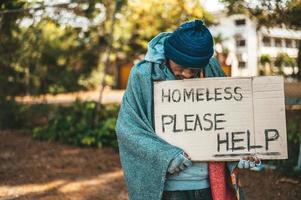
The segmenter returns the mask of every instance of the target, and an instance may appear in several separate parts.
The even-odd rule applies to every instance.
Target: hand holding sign
[[[240,160],[237,166],[238,166],[238,168],[242,169],[246,169],[253,168],[260,165],[261,164],[261,160],[258,157],[254,156],[245,156],[241,159]]]
[[[177,173],[192,165],[192,161],[191,163],[189,156],[185,153],[181,153],[177,155],[171,162],[168,167],[168,173],[172,174]]]

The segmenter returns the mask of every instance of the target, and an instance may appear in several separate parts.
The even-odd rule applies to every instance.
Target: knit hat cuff
[[[205,56],[201,57],[200,56],[196,57],[191,56],[183,53],[172,46],[168,40],[165,40],[164,49],[166,58],[170,59],[176,63],[184,67],[191,68],[199,68],[204,67],[208,64],[210,59],[213,55],[214,51],[213,48],[210,49]]]

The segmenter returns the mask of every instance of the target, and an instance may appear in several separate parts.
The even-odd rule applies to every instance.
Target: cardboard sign
[[[251,155],[255,155],[262,159],[287,159],[287,144],[284,93],[284,82],[282,77],[276,76],[267,76],[263,77],[255,77],[237,78],[233,77],[221,78],[192,79],[154,82],[154,100],[155,130],[158,135],[169,143],[179,147],[189,154],[193,160],[199,161],[220,160],[228,161],[233,160],[239,160],[242,156]]]

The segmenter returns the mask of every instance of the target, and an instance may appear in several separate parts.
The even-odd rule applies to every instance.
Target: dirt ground
[[[124,200],[128,199],[118,155],[115,151],[109,148],[98,149],[88,148],[82,148],[70,146],[52,142],[32,140],[31,136],[13,131],[2,131],[0,134],[0,200],[8,200],[12,199],[25,200],[108,200]],[[247,199],[286,200],[301,200],[301,180],[282,176],[274,171],[269,171],[257,172],[246,170],[241,171],[241,180],[245,190]]]

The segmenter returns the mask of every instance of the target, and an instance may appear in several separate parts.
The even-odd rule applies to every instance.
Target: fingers
[[[185,152],[183,152],[183,155],[190,160],[191,160],[191,157]]]
[[[179,171],[178,172],[183,170],[186,169],[186,168],[191,166],[192,165],[192,161],[188,159],[190,158],[187,154],[185,155],[184,153],[184,158],[178,167],[179,169]]]
[[[185,169],[191,165],[188,165],[184,163],[183,163],[181,164],[177,167],[173,168],[170,168],[168,171],[170,174],[179,173],[179,172],[184,170]]]
[[[244,160],[248,160],[253,162],[255,159],[256,158],[258,157],[255,156],[245,156],[241,158]]]
[[[249,160],[250,162],[254,162],[256,164],[260,163],[260,159],[256,156],[255,155],[253,156],[246,156],[242,158],[245,160]]]
[[[249,168],[254,168],[256,165],[254,161],[250,161],[249,166],[251,167]]]
[[[261,161],[258,157],[254,156],[254,160],[256,164],[262,163],[261,162]]]
[[[183,153],[177,155],[171,162],[168,167],[167,172],[171,174],[177,173],[192,165],[192,163],[190,159],[190,157],[187,153],[183,152]]]
[[[243,169],[247,169],[256,167],[260,165],[261,164],[261,160],[256,156],[245,156],[241,158],[238,164],[238,168]]]
[[[175,168],[173,169],[168,169],[168,173],[170,174],[174,174],[175,172]]]
[[[242,162],[244,162],[243,158],[241,159],[240,160],[237,166],[239,169],[243,169],[244,167],[244,163]]]
[[[238,164],[238,168],[242,169],[246,169],[250,167],[250,161],[248,160],[241,159]]]
[[[180,172],[181,171],[185,169],[187,167],[183,164],[182,163],[179,167]]]
[[[238,168],[242,169],[246,169],[250,168],[250,161],[249,160],[241,159],[240,160],[237,166],[238,166]]]
[[[184,161],[183,164],[186,168],[191,166],[192,165],[192,161],[187,159],[187,160]]]

